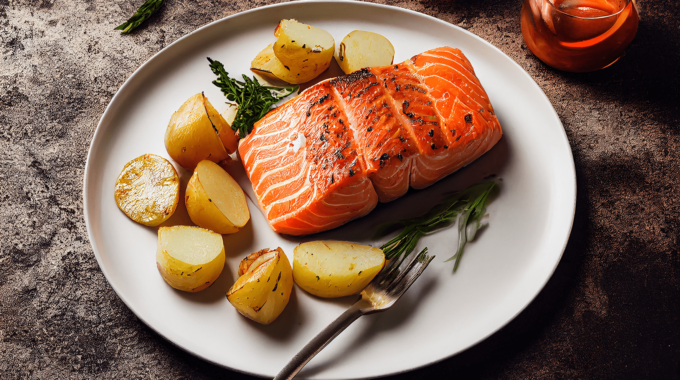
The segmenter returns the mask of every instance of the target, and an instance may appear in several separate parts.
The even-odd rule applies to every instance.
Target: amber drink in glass
[[[609,66],[619,59],[636,34],[639,18],[634,0],[524,0],[521,12],[521,28],[525,42],[532,52],[545,63],[557,69],[572,72],[586,72],[598,70]]]

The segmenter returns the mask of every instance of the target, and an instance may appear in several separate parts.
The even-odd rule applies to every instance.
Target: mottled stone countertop
[[[637,35],[624,58],[606,70],[588,74],[568,74],[551,69],[535,58],[525,46],[519,26],[520,0],[385,1],[390,4],[435,16],[475,33],[505,52],[530,74],[547,95],[560,116],[572,148],[578,181],[578,199],[573,231],[561,263],[543,291],[515,320],[485,341],[453,358],[391,379],[501,378],[680,379],[680,74],[680,2],[669,0],[639,0],[642,21]],[[210,22],[272,1],[170,0],[137,32],[127,37],[112,29],[133,12],[142,0],[0,0],[0,363],[0,378],[117,378],[245,379],[250,378],[202,361],[169,343],[136,318],[112,290],[97,264],[87,237],[82,205],[83,172],[90,141],[104,109],[123,82],[146,60],[176,39]]]

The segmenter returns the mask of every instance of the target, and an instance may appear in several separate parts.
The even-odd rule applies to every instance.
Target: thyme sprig
[[[379,229],[377,236],[383,236],[386,231],[396,227],[404,227],[400,234],[386,243],[381,247],[387,259],[410,253],[416,246],[420,238],[454,224],[457,219],[459,223],[458,230],[459,239],[457,249],[453,256],[446,261],[456,260],[454,266],[454,273],[458,268],[466,243],[473,240],[478,229],[482,227],[481,219],[486,211],[486,206],[489,200],[489,195],[496,185],[494,181],[474,185],[447,198],[421,217],[405,219],[384,224]]]
[[[252,131],[254,124],[266,114],[272,107],[276,103],[297,91],[299,86],[280,87],[264,86],[260,84],[256,78],[251,79],[243,74],[243,82],[230,78],[222,63],[208,58],[211,70],[218,78],[212,83],[220,89],[230,102],[238,103],[238,109],[234,121],[231,126],[233,130],[237,132],[241,138],[245,137]]]
[[[122,30],[122,34],[128,34],[130,33],[155,13],[159,9],[163,3],[163,0],[146,0],[133,15],[133,16],[124,23],[115,28],[115,30]]]

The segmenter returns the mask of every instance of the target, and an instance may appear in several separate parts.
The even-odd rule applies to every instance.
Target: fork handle
[[[279,373],[273,380],[288,380],[293,379],[302,368],[338,335],[357,319],[366,313],[362,309],[362,301],[359,300],[336,319],[315,337],[300,351],[294,356],[291,360]]]

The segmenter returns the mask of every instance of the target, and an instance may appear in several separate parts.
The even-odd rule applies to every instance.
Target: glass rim
[[[561,10],[553,4],[553,0],[547,0],[547,1],[553,9],[563,15],[577,19],[587,20],[591,20],[604,19],[611,17],[615,17],[621,14],[633,0],[624,0],[625,4],[620,10],[615,13],[609,14],[609,15],[590,17],[578,16],[567,13]]]

